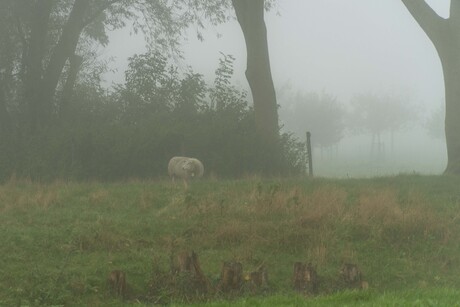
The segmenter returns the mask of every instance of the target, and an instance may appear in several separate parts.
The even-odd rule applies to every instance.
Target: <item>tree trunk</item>
[[[440,56],[443,67],[445,84],[446,106],[445,130],[447,149],[448,161],[445,173],[448,174],[460,174],[460,46],[459,40],[455,43],[458,47],[456,48],[457,54],[446,55]]]
[[[64,27],[60,38],[52,53],[50,60],[44,75],[41,93],[38,100],[43,104],[44,115],[41,120],[46,122],[50,117],[53,106],[53,100],[60,77],[61,77],[64,66],[69,57],[74,54],[82,31],[84,26],[84,18],[89,6],[89,0],[75,0],[74,6]]]
[[[69,58],[70,64],[66,81],[62,94],[62,99],[59,112],[59,115],[65,117],[69,114],[68,110],[71,98],[72,99],[74,86],[77,79],[77,76],[83,61],[83,57],[75,54]]]
[[[231,0],[236,13],[237,19],[241,27],[245,40],[247,52],[247,63],[246,76],[251,89],[254,105],[256,128],[260,136],[266,141],[273,144],[278,140],[279,134],[278,118],[276,96],[271,73],[270,67],[267,36],[267,32],[264,20],[264,0]]]
[[[449,19],[444,19],[437,15],[425,1],[415,0],[401,0],[405,5],[414,18],[425,32],[436,48],[442,64],[445,86],[446,111],[445,126],[448,161],[444,174],[460,174],[460,73],[460,1],[456,0],[451,0],[450,15]]]
[[[37,100],[41,89],[40,82],[42,79],[43,65],[43,61],[46,49],[45,47],[53,1],[51,0],[37,0],[34,8],[33,17],[31,25],[31,30],[27,53],[26,60],[26,71],[24,85],[24,105],[27,110],[27,120],[32,130],[35,130],[38,118],[41,110],[40,101]]]
[[[6,102],[5,83],[3,78],[0,74],[0,135],[8,133],[10,129],[11,125],[10,117],[6,106]]]

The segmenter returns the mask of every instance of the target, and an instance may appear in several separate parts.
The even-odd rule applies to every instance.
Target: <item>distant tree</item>
[[[381,135],[385,132],[390,132],[393,146],[393,137],[394,133],[402,128],[415,118],[414,108],[395,97],[385,96],[382,97],[369,94],[360,94],[352,98],[351,103],[351,111],[349,114],[348,125],[353,131],[358,132],[364,131],[370,133],[372,137],[371,148],[371,154],[381,156],[384,151],[384,144],[381,139]]]
[[[299,92],[295,95],[290,97],[286,96],[285,107],[279,110],[286,125],[286,129],[291,131],[304,140],[306,131],[312,132],[312,143],[314,147],[318,147],[322,149],[330,148],[338,144],[342,138],[344,133],[344,123],[345,111],[343,107],[339,104],[335,98],[327,94],[318,95],[317,93],[303,93]]]
[[[255,118],[257,133],[267,142],[273,144],[277,144],[279,137],[279,129],[276,96],[271,73],[267,37],[267,31],[264,19],[264,12],[267,6],[270,2],[262,0],[231,0],[245,39],[247,54],[247,62],[246,77],[250,86],[254,103]]]
[[[444,76],[446,104],[445,130],[447,149],[448,162],[445,171],[446,174],[460,174],[460,85],[460,0],[450,0],[450,17],[446,19],[439,16],[425,1],[419,0],[401,0],[430,39],[436,48],[442,64]]]
[[[425,123],[425,127],[428,132],[430,136],[436,139],[444,139],[445,141],[445,131],[444,127],[445,113],[445,109],[442,105],[432,111],[429,117]]]

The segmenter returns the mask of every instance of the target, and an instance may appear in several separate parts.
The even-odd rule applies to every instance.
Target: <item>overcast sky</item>
[[[356,93],[367,93],[399,95],[423,107],[438,106],[443,99],[444,95],[442,72],[439,59],[432,44],[399,0],[280,0],[275,10],[266,15],[272,72],[276,88],[280,88],[289,83],[294,90],[325,92],[337,97],[339,101],[346,102]],[[244,74],[246,60],[244,41],[239,25],[236,21],[217,27],[211,27],[205,34],[205,42],[198,42],[193,28],[184,44],[185,60],[182,65],[191,65],[195,71],[211,78],[216,68],[220,52],[235,55],[235,79],[238,84],[247,86]],[[108,81],[122,82],[127,57],[135,53],[144,53],[143,37],[130,35],[128,30],[113,32],[111,45],[103,53],[114,58],[114,67],[118,68],[118,73],[106,75]],[[449,0],[432,0],[427,2],[443,17],[448,17]]]

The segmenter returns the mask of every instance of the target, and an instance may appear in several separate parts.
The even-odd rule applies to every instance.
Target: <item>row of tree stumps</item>
[[[155,267],[153,268],[148,293],[143,299],[149,302],[163,304],[172,299],[179,299],[189,302],[201,299],[208,299],[217,295],[223,297],[233,297],[245,293],[253,295],[268,293],[269,289],[268,271],[266,265],[261,265],[255,270],[249,273],[244,273],[242,263],[235,261],[229,261],[223,262],[219,279],[213,282],[202,271],[197,254],[193,251],[185,251],[171,258],[170,271],[164,272]],[[294,290],[304,295],[315,295],[319,293],[321,279],[313,265],[309,263],[296,262],[293,267],[292,286]],[[368,289],[368,283],[363,279],[363,275],[357,265],[345,262],[340,269],[339,277],[343,287],[355,289]],[[127,283],[126,274],[120,270],[113,270],[108,277],[108,284],[112,294],[123,299],[135,298],[129,292],[129,287]]]

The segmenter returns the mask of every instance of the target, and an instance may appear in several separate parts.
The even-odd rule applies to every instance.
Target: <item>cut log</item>
[[[225,293],[230,292],[236,291],[240,291],[242,287],[243,277],[243,268],[241,263],[237,262],[224,262],[222,266],[220,282],[217,289]]]
[[[340,271],[340,276],[342,280],[346,287],[350,288],[354,288],[363,289],[365,290],[369,288],[368,282],[363,280],[363,275],[361,271],[357,265],[356,264],[348,263],[344,263],[341,268]]]
[[[257,293],[264,290],[268,289],[268,275],[266,267],[263,265],[258,268],[258,270],[254,271],[249,274],[249,281],[250,289],[252,293]]]
[[[108,279],[108,283],[111,289],[112,293],[123,298],[125,298],[126,294],[126,275],[123,271],[119,270],[114,270],[109,274]]]
[[[319,285],[319,278],[315,268],[311,263],[306,264],[299,262],[294,263],[293,282],[293,287],[295,291],[301,292],[305,294],[317,294]]]

